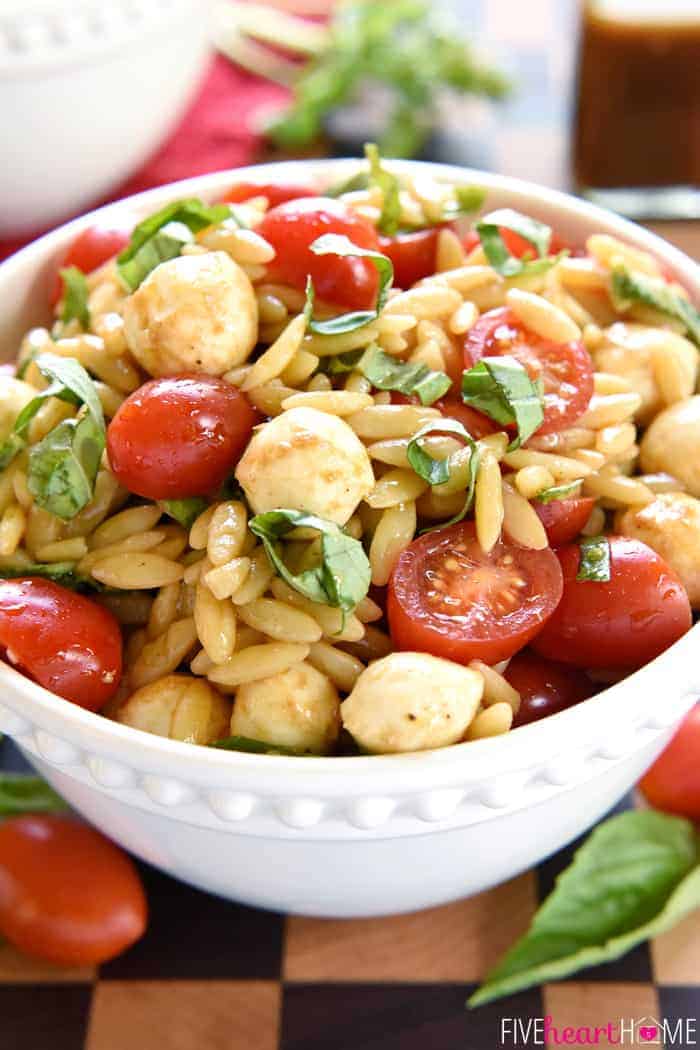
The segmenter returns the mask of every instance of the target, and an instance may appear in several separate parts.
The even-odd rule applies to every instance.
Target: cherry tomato
[[[113,696],[119,685],[122,668],[122,638],[118,623],[109,611],[84,596],[41,578],[28,577],[0,580],[0,643],[8,661],[48,690],[89,710],[98,711]]]
[[[256,231],[275,248],[276,257],[268,266],[268,273],[271,280],[288,284],[301,290],[305,289],[307,274],[311,276],[318,297],[329,302],[357,309],[367,309],[374,305],[378,288],[377,270],[369,260],[329,255],[319,256],[310,251],[310,245],[319,237],[325,234],[345,235],[358,247],[374,250],[379,250],[378,236],[371,223],[357,215],[337,200],[316,197],[290,201],[272,209],[265,216]]]
[[[638,784],[642,794],[653,807],[688,818],[696,822],[700,821],[700,705],[696,705],[685,718],[671,741]]]
[[[399,288],[408,289],[416,282],[435,272],[438,234],[443,227],[436,226],[407,233],[400,233],[393,237],[383,236],[379,238],[380,250],[391,259],[394,267],[394,284]]]
[[[548,503],[543,503],[536,500],[532,504],[545,529],[550,546],[557,547],[571,542],[578,537],[587,521],[596,502],[594,498],[588,497],[553,500]]]
[[[205,375],[182,375],[151,380],[134,392],[121,406],[108,427],[107,447],[111,469],[121,484],[136,494],[151,499],[174,499],[205,494],[217,488],[231,472],[248,441],[253,427],[261,419],[243,394],[223,380]]]
[[[499,231],[508,251],[514,256],[519,259],[525,256],[535,256],[535,249],[529,242],[513,231],[501,227]],[[552,233],[550,245],[550,254],[555,255],[566,249],[573,255],[586,254],[578,249],[574,249],[560,238],[558,234]],[[467,233],[463,240],[465,249],[468,253],[478,246],[480,239],[475,229]]]
[[[71,244],[60,264],[59,269],[74,266],[86,273],[90,273],[122,250],[130,240],[130,230],[123,228],[92,226],[82,231]],[[55,306],[63,292],[63,281],[57,273],[50,297],[50,304]]]
[[[556,551],[563,572],[564,592],[558,608],[533,643],[533,648],[543,656],[582,668],[601,669],[635,669],[655,658],[686,632],[691,624],[691,613],[687,593],[677,576],[661,558],[641,541],[620,536],[609,536],[611,576],[608,582],[577,581],[580,559],[579,545],[566,545]]]
[[[29,815],[6,820],[0,826],[0,933],[22,952],[64,966],[96,965],[120,954],[144,934],[147,920],[147,903],[137,871],[129,858],[107,839],[90,827],[66,817],[55,815]]]
[[[593,365],[589,354],[581,342],[557,343],[539,337],[525,327],[509,308],[498,308],[483,315],[466,335],[464,341],[464,360],[466,368],[470,368],[483,356],[509,355],[519,360],[533,379],[540,378],[543,382],[545,398],[544,422],[538,430],[539,434],[551,433],[572,425],[586,410],[593,394]]]
[[[317,196],[317,190],[307,186],[294,184],[264,184],[248,182],[242,182],[234,185],[223,195],[222,202],[231,203],[242,203],[260,195],[268,199],[268,205],[270,209],[288,201],[302,198],[313,197]]]
[[[515,727],[533,722],[563,710],[589,697],[595,690],[591,682],[584,674],[569,667],[542,658],[525,650],[516,654],[510,662],[504,675],[508,682],[521,694],[521,705],[513,723]]]
[[[486,416],[453,397],[449,396],[435,403],[434,407],[439,409],[443,415],[458,420],[473,437],[478,439],[498,431],[498,426]]]
[[[392,640],[398,649],[424,651],[464,664],[476,658],[492,664],[511,656],[532,638],[552,614],[561,596],[562,584],[561,571],[556,557],[550,549],[535,551],[499,541],[488,555],[479,548],[473,523],[464,522],[419,536],[401,555],[390,579],[387,610]]]

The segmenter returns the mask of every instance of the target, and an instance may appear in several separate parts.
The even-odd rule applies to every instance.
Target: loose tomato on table
[[[79,234],[71,244],[59,265],[59,269],[74,266],[86,274],[91,272],[121,251],[129,243],[131,231],[124,227],[112,227],[95,225],[88,227]],[[63,293],[63,281],[57,271],[50,297],[50,304],[55,305]]]
[[[570,667],[544,659],[526,649],[516,654],[510,662],[504,674],[507,681],[521,694],[521,704],[513,723],[513,728],[542,719],[570,707],[592,695],[595,689],[590,680],[582,673]]]
[[[685,633],[691,627],[691,612],[687,594],[679,578],[656,553],[640,541],[622,536],[610,536],[610,579],[606,583],[577,579],[581,555],[580,546],[572,544],[559,548],[556,553],[562,569],[564,584],[562,598],[556,610],[531,645],[543,657],[585,669],[630,670],[640,667],[656,657]]]
[[[243,393],[221,379],[207,375],[193,374],[154,379],[146,383],[125,400],[109,425],[107,435],[107,448],[111,469],[121,484],[136,494],[151,499],[176,499],[205,494],[217,488],[231,472],[260,417]]]
[[[525,367],[532,379],[541,379],[544,389],[544,421],[538,430],[538,434],[550,433],[572,426],[588,408],[593,392],[593,365],[589,354],[581,342],[557,343],[542,338],[526,328],[508,307],[492,310],[480,317],[464,338],[464,365],[468,370],[483,357],[510,355]]]
[[[297,184],[285,184],[241,182],[232,186],[221,198],[223,203],[243,203],[256,197],[264,196],[267,200],[269,208],[273,208],[288,201],[309,197],[317,197],[317,190],[308,186]]]
[[[535,500],[532,505],[545,529],[550,546],[557,547],[571,542],[577,538],[587,521],[596,502],[594,498],[588,497],[558,499],[545,503]]]
[[[379,236],[380,250],[391,259],[394,269],[394,284],[399,288],[408,289],[416,282],[434,273],[436,266],[437,243],[441,225],[404,233],[399,233],[394,236]]]
[[[121,953],[144,934],[147,920],[147,903],[137,871],[128,857],[108,840],[91,828],[67,817],[55,815],[29,815],[9,819],[0,824],[0,934],[21,951],[59,965],[79,966],[103,963]]]
[[[671,741],[639,783],[639,789],[650,804],[655,808],[687,818],[696,822],[700,821],[700,705],[696,705],[685,718]]]
[[[109,611],[86,597],[69,590],[51,581],[35,577],[0,580],[0,645],[8,661],[48,690],[89,710],[99,711],[115,693],[119,685],[122,668],[122,638],[118,623]]]
[[[491,665],[511,656],[530,641],[556,609],[562,590],[562,576],[558,560],[551,550],[529,550],[500,541],[489,553],[484,553],[478,543],[473,522],[465,522],[427,533],[412,542],[399,558],[389,583],[387,611],[392,640],[398,649],[423,651],[461,663],[477,658]]]
[[[378,278],[375,266],[367,259],[314,254],[309,246],[324,234],[344,235],[358,247],[375,251],[379,250],[378,234],[370,222],[354,213],[341,202],[333,199],[315,197],[286,202],[268,211],[256,231],[273,246],[277,255],[268,266],[269,279],[290,285],[300,290],[305,288],[308,274],[312,278],[317,296],[326,301],[355,309],[367,309],[374,305],[378,289]]]

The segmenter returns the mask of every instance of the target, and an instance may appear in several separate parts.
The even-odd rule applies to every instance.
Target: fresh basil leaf
[[[427,532],[437,527],[443,528],[461,521],[469,511],[473,502],[476,482],[480,461],[480,450],[478,444],[458,420],[446,418],[425,424],[413,437],[407,447],[407,459],[414,472],[430,485],[438,485],[450,480],[450,468],[449,457],[441,460],[434,460],[421,445],[422,440],[430,434],[452,434],[465,441],[471,451],[470,462],[470,473],[463,507],[457,514],[447,521],[422,531]]]
[[[268,557],[275,571],[294,589],[314,602],[340,608],[346,611],[352,610],[366,595],[370,586],[371,572],[369,562],[361,543],[344,532],[337,524],[302,511],[287,509],[278,509],[254,516],[249,523],[250,530],[262,540]],[[297,575],[291,572],[284,563],[279,542],[289,531],[301,526],[312,528],[321,534],[320,564]]]
[[[0,773],[0,817],[5,818],[25,814],[54,812],[64,810],[68,807],[63,799],[54,792],[45,781],[37,776],[7,773]]]
[[[540,427],[544,419],[544,402],[541,383],[533,381],[522,364],[509,355],[482,358],[470,369],[462,374],[462,401],[502,425],[516,424],[518,436],[509,444],[509,451],[518,448]]]
[[[608,538],[604,536],[596,536],[580,541],[580,561],[576,577],[577,581],[596,582],[608,582],[611,578],[610,547]]]
[[[431,405],[445,394],[451,385],[451,381],[445,373],[431,370],[425,364],[404,362],[383,352],[376,344],[371,344],[365,351],[355,367],[376,389],[400,392],[407,396],[416,395],[423,405]]]
[[[535,916],[528,930],[488,975],[484,983],[468,1001],[471,1008],[529,987],[564,978],[582,969],[617,959],[641,942],[666,931],[700,905],[700,872],[697,835],[689,821],[651,811],[629,811],[604,821],[592,832]]]
[[[613,268],[611,280],[611,295],[614,306],[619,310],[624,310],[635,302],[651,307],[680,322],[684,325],[689,338],[700,347],[700,312],[689,302],[677,293],[661,278],[656,278],[637,272],[633,272],[622,266]]]
[[[74,319],[78,320],[84,329],[89,329],[90,317],[88,305],[89,290],[85,274],[75,266],[59,269],[59,275],[63,281],[63,306],[61,317],[62,323],[67,323]]]
[[[575,498],[580,490],[581,482],[577,480],[571,482],[548,488],[542,490],[536,494],[535,499],[539,502],[546,504],[554,501]]]
[[[323,195],[327,197],[336,198],[348,193],[367,189],[369,185],[369,174],[365,171],[360,171],[346,179],[323,190]]]
[[[27,482],[37,504],[49,513],[64,520],[71,520],[90,501],[105,444],[105,427],[100,428],[91,415],[87,414],[81,418],[71,418],[61,422],[30,450]]]
[[[359,363],[365,352],[364,347],[341,355],[324,357],[319,359],[319,371],[329,375],[335,375],[346,374],[356,370]]]
[[[13,564],[11,558],[0,560],[0,579],[14,579],[35,576],[51,580],[69,589],[80,590],[88,588],[93,589],[99,589],[97,583],[91,578],[79,576],[76,571],[76,563],[68,561],[64,562],[44,563],[26,562]]]
[[[185,529],[189,529],[198,516],[209,506],[208,501],[201,497],[192,497],[182,499],[162,501],[162,506],[165,512]]]
[[[445,222],[463,215],[472,214],[481,208],[487,196],[487,191],[482,187],[474,185],[466,186],[454,186],[454,200],[446,203],[441,221]]]
[[[401,216],[400,185],[397,177],[382,167],[379,150],[376,144],[368,142],[365,146],[365,155],[369,165],[369,184],[376,186],[381,190],[383,198],[382,210],[377,225],[380,232],[389,236],[395,235],[399,228]]]
[[[291,756],[304,756],[309,757],[305,752],[282,745],[278,745],[242,736],[231,736],[215,741],[210,746],[214,748],[259,754],[277,754]]]
[[[172,202],[144,220],[135,227],[128,245],[117,257],[117,270],[128,291],[134,291],[159,263],[178,256],[184,243],[192,240],[192,235],[211,225],[217,224],[232,216],[231,206],[224,204],[206,205],[200,199],[192,198]]]
[[[385,305],[393,280],[393,266],[390,259],[381,253],[356,246],[346,236],[334,234],[325,234],[314,241],[310,246],[311,251],[318,255],[337,255],[343,257],[354,257],[367,258],[374,264],[379,276],[379,286],[376,307],[372,310],[354,311],[323,321],[315,321],[312,316],[315,292],[311,277],[307,277],[305,314],[309,330],[319,335],[331,335],[354,331],[375,320]]]
[[[503,208],[490,213],[482,218],[476,225],[476,230],[489,263],[502,276],[514,276],[525,272],[532,273],[540,272],[549,268],[554,260],[548,257],[552,233],[549,226],[511,209]],[[507,229],[517,234],[534,247],[537,257],[535,261],[520,259],[512,255],[506,245],[501,234],[501,229]]]

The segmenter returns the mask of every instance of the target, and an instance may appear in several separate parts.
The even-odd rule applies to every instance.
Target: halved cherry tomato
[[[582,673],[564,665],[544,659],[524,649],[513,657],[503,675],[520,694],[521,704],[513,723],[515,727],[533,722],[565,709],[587,698],[595,692],[595,688],[589,679]]]
[[[511,355],[523,365],[533,379],[541,379],[544,387],[545,405],[544,421],[538,430],[539,434],[551,433],[572,425],[586,410],[593,394],[593,365],[589,354],[581,342],[557,343],[541,338],[526,328],[508,307],[491,310],[480,318],[464,338],[464,364],[469,369],[484,356]]]
[[[86,597],[44,579],[29,577],[0,580],[0,644],[8,661],[48,690],[89,710],[97,711],[113,696],[119,685],[122,668],[122,638],[118,623],[109,611]]]
[[[653,807],[688,818],[696,822],[700,821],[700,705],[696,705],[685,718],[671,741],[638,784],[642,794]]]
[[[435,272],[437,244],[440,226],[433,227],[406,233],[400,233],[394,236],[379,236],[380,250],[391,259],[394,267],[394,284],[399,288],[408,289],[416,282]]]
[[[317,196],[317,190],[304,185],[242,182],[234,185],[224,194],[221,200],[226,203],[241,203],[259,196],[264,196],[268,201],[268,205],[270,209],[288,201],[303,198]]]
[[[130,230],[122,227],[111,227],[91,226],[82,231],[70,245],[58,269],[74,266],[85,273],[90,273],[122,250],[130,240]],[[57,271],[50,297],[50,304],[55,306],[63,292],[63,283]]]
[[[680,580],[660,556],[639,540],[619,536],[609,536],[611,579],[606,582],[578,581],[576,577],[580,561],[580,548],[577,544],[560,547],[556,553],[563,571],[564,591],[558,608],[533,643],[533,648],[542,656],[581,668],[598,669],[632,669],[640,667],[656,657],[686,632],[691,626],[691,612],[687,594]]]
[[[378,287],[377,271],[370,261],[355,257],[319,256],[310,251],[310,245],[323,234],[337,234],[346,236],[358,247],[377,251],[380,247],[376,230],[368,221],[354,213],[341,202],[333,199],[315,197],[289,201],[268,211],[256,231],[275,248],[276,256],[268,266],[268,273],[271,280],[288,284],[301,290],[305,288],[308,274],[312,277],[317,296],[329,302],[357,309],[367,309],[374,305]]]
[[[419,536],[401,555],[390,579],[387,610],[392,640],[398,649],[423,651],[461,663],[476,659],[492,664],[511,656],[534,636],[552,614],[560,598],[562,589],[561,571],[556,557],[550,549],[534,551],[500,541],[488,554],[482,551],[477,541],[473,522],[465,522]]]
[[[596,502],[594,498],[588,497],[553,500],[548,503],[543,503],[536,500],[532,504],[545,529],[550,546],[557,547],[570,542],[577,538],[587,521]]]
[[[132,492],[150,499],[175,499],[205,494],[217,488],[231,472],[260,418],[243,393],[221,379],[205,375],[182,375],[151,380],[130,395],[121,406],[108,427],[107,448],[111,469],[119,481]]]
[[[535,249],[531,244],[515,232],[505,228],[501,227],[499,231],[508,251],[518,259],[528,255],[534,257]],[[556,233],[552,233],[549,251],[553,256],[567,249],[573,255],[584,254],[578,249],[573,249]],[[480,238],[475,229],[467,233],[463,240],[465,249],[469,254],[480,242]]]
[[[494,433],[498,430],[498,425],[486,416],[453,397],[449,396],[435,403],[432,407],[439,409],[443,415],[458,420],[473,437],[478,439]]]
[[[147,903],[138,873],[128,856],[92,828],[67,817],[55,815],[29,815],[10,819],[0,824],[0,934],[24,953],[64,966],[93,965],[104,962],[121,953],[144,934],[147,920]]]

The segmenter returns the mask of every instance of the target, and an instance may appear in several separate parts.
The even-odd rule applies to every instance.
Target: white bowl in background
[[[253,905],[318,916],[366,916],[415,910],[474,894],[535,864],[588,828],[636,782],[700,694],[699,625],[653,662],[615,686],[570,709],[502,736],[424,753],[367,757],[297,758],[227,752],[170,741],[111,722],[50,694],[6,665],[0,663],[0,731],[13,737],[26,757],[80,813],[119,843],[172,875],[211,892]],[[336,183],[358,163],[312,161],[241,169],[187,180],[105,207],[42,238],[0,266],[0,345],[4,359],[13,357],[22,331],[43,318],[47,290],[58,258],[79,229],[94,222],[143,217],[174,198],[193,195],[213,200],[237,179],[299,182],[316,177]],[[654,254],[699,298],[700,274],[695,263],[659,238],[613,215],[565,195],[508,178],[444,166],[403,163],[397,167],[487,187],[489,208],[510,205],[551,223],[565,239],[578,244],[593,230],[610,233]]]
[[[202,70],[208,46],[210,3],[202,0],[8,0],[0,8],[0,236],[14,236],[55,223],[100,199],[140,166],[166,136],[184,110]]]

